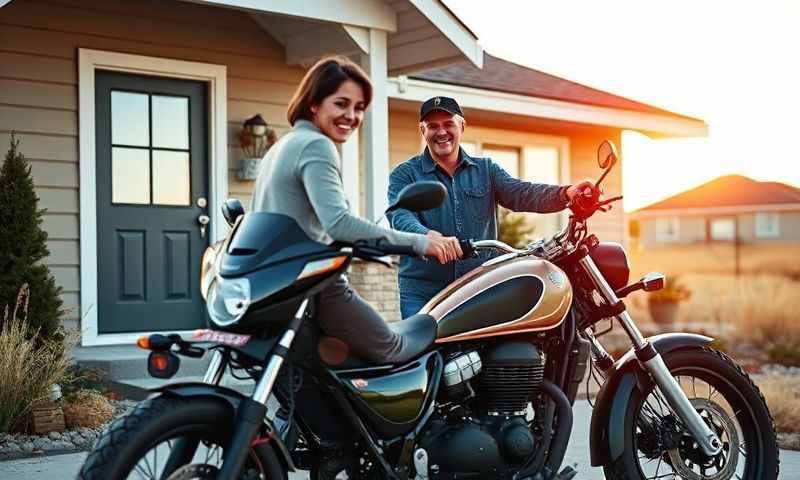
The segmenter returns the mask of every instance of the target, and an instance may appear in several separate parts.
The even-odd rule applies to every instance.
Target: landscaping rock
[[[800,450],[800,434],[796,433],[778,433],[778,444],[780,448],[791,450]]]
[[[49,432],[47,436],[52,440],[55,441],[61,440],[63,438],[62,437],[61,433],[54,431],[53,432]]]
[[[27,441],[23,443],[22,442],[21,447],[24,453],[31,453],[34,449],[34,445],[31,441]]]

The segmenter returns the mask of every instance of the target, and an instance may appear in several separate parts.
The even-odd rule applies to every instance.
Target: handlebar
[[[514,248],[501,241],[495,240],[482,240],[478,241],[468,240],[460,240],[460,244],[463,254],[463,258],[467,258],[471,256],[476,252],[482,250],[498,250],[505,253],[525,254],[529,251]]]

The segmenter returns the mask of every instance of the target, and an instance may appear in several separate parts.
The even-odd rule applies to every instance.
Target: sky
[[[675,112],[702,119],[710,126],[708,138],[653,140],[634,132],[624,134],[622,143],[623,191],[628,212],[725,174],[743,174],[759,180],[781,181],[800,187],[800,0],[721,1],[709,0],[632,1],[444,0],[445,4],[475,32],[486,52],[510,61]]]

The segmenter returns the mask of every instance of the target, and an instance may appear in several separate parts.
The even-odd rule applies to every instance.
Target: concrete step
[[[149,352],[132,345],[116,345],[112,346],[77,347],[70,352],[72,357],[80,368],[96,371],[102,374],[107,381],[121,381],[140,378],[149,378],[146,361]],[[204,374],[211,356],[207,354],[202,358],[198,359],[182,356],[180,358],[180,369],[178,374],[182,376],[200,376]]]

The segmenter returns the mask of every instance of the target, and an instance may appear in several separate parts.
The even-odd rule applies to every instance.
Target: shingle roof
[[[640,112],[667,115],[694,120],[698,119],[678,114],[593,88],[501,59],[485,53],[483,70],[471,64],[465,63],[412,75],[411,78],[441,83],[470,87],[515,94]]]
[[[800,189],[778,182],[760,182],[741,175],[727,175],[715,179],[701,185],[640,209],[637,211],[669,210],[689,208],[732,207],[751,205],[787,204],[800,204]]]

